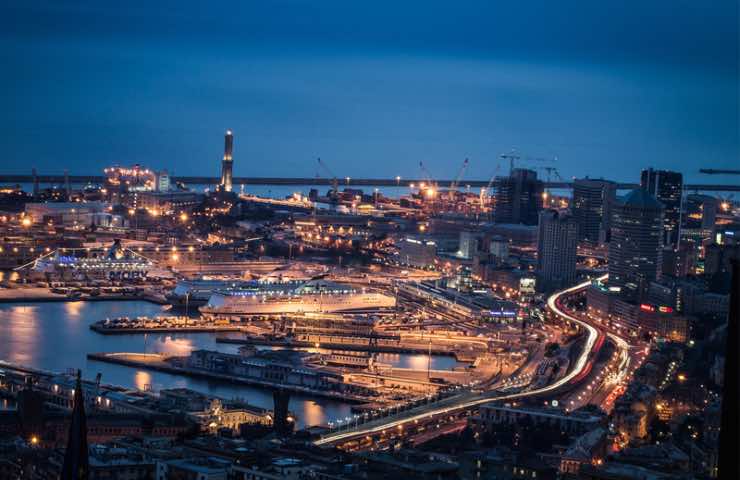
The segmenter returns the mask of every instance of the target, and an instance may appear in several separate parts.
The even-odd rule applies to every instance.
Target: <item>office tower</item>
[[[686,196],[684,204],[684,211],[682,219],[683,228],[692,229],[701,229],[712,230],[715,224],[718,206],[718,202],[717,198],[708,195],[696,194],[690,194]]]
[[[544,183],[538,179],[535,171],[524,169],[514,169],[509,177],[499,178],[495,194],[494,219],[495,223],[509,223],[531,225],[536,225],[538,221],[538,214],[542,209],[543,203]]]
[[[227,130],[225,136],[225,145],[224,154],[222,162],[222,171],[220,187],[222,191],[230,192],[232,191],[233,169],[233,135],[231,130]]]
[[[468,259],[474,258],[482,249],[481,247],[484,239],[484,232],[467,230],[461,230],[459,237],[458,257]]]
[[[672,248],[676,248],[680,237],[681,215],[683,183],[682,173],[663,170],[654,170],[652,168],[642,171],[641,178],[641,188],[646,190],[655,198],[664,205],[664,231],[663,236],[664,245]]]
[[[572,211],[579,228],[578,238],[592,243],[604,243],[608,240],[607,235],[610,224],[610,209],[616,199],[616,183],[609,181],[584,178],[586,179],[575,179],[573,187]]]
[[[616,201],[612,209],[611,232],[608,256],[609,286],[623,290],[628,297],[645,291],[650,281],[658,279],[661,275],[663,240],[663,205],[644,189],[636,189],[623,198]]]
[[[578,238],[578,226],[574,216],[551,209],[543,211],[539,214],[537,257],[538,288],[543,291],[549,291],[574,284],[576,279],[576,251]]]

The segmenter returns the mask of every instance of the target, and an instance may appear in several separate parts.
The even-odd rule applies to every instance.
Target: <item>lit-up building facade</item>
[[[682,173],[663,170],[655,170],[651,168],[642,171],[641,178],[641,188],[645,190],[663,205],[664,209],[663,226],[663,245],[675,248],[678,243],[680,233],[682,206],[683,180]]]
[[[663,241],[663,205],[643,189],[636,189],[614,204],[608,256],[609,285],[621,289],[623,294],[628,293],[636,294],[646,289],[650,282],[661,277]]]
[[[224,191],[231,192],[233,185],[233,134],[231,130],[227,130],[225,136],[225,141],[224,154],[222,162],[222,167],[220,188]]]

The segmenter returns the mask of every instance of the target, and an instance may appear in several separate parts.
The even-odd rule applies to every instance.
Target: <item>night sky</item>
[[[419,160],[438,178],[453,178],[465,157],[471,158],[467,178],[487,179],[494,173],[500,154],[515,148],[525,157],[556,157],[563,178],[586,175],[638,182],[640,169],[647,166],[682,170],[689,181],[732,183],[733,178],[699,176],[699,167],[740,168],[740,131],[738,111],[738,1],[728,0],[483,1],[354,1],[192,2],[68,2],[58,1],[4,1],[0,7],[0,173],[29,173],[34,166],[42,173],[100,173],[106,165],[140,163],[184,175],[218,175],[224,130],[233,129],[235,136],[235,176],[315,176],[318,155],[341,177],[419,177]]]

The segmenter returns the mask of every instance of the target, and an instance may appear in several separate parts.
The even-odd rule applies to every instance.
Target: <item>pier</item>
[[[201,378],[229,383],[234,383],[272,389],[284,389],[296,393],[309,396],[317,396],[345,402],[364,403],[374,400],[372,398],[358,395],[349,392],[326,390],[288,383],[279,383],[254,377],[240,376],[183,366],[175,365],[173,361],[182,357],[168,357],[162,354],[117,352],[115,353],[87,353],[87,358],[91,360],[137,368],[141,368],[179,375]]]
[[[232,324],[222,319],[209,320],[203,317],[171,316],[158,316],[156,317],[141,317],[131,318],[125,317],[101,320],[90,325],[89,329],[103,335],[132,334],[159,333],[202,333],[235,332],[242,331],[244,326]]]
[[[257,345],[272,346],[284,348],[321,348],[329,350],[359,351],[381,353],[400,353],[445,355],[454,357],[459,362],[473,362],[481,351],[467,352],[453,346],[444,346],[433,343],[411,343],[404,341],[399,337],[395,340],[387,340],[383,342],[372,341],[374,337],[330,335],[301,335],[291,338],[277,338],[250,335],[243,338],[217,337],[215,342],[220,343],[247,345]]]
[[[0,303],[25,303],[48,302],[92,301],[114,301],[141,300],[163,305],[167,302],[160,296],[145,291],[139,294],[117,293],[101,293],[98,295],[93,295],[81,293],[79,296],[72,296],[60,293],[56,293],[45,287],[22,287],[18,288],[0,288]]]

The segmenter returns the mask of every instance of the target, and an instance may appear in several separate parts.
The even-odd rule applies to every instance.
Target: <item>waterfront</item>
[[[240,397],[257,406],[272,408],[272,397],[269,391],[256,388],[213,382],[92,361],[86,358],[87,353],[120,351],[139,352],[160,352],[175,355],[186,355],[192,350],[201,348],[234,353],[239,346],[216,343],[214,334],[159,334],[102,336],[88,329],[90,324],[107,317],[130,316],[151,316],[163,313],[163,306],[140,301],[78,302],[28,304],[12,303],[0,305],[0,359],[28,366],[55,371],[80,368],[86,378],[93,378],[98,372],[102,374],[102,382],[136,388],[157,390],[174,387],[186,387],[227,398]],[[291,401],[291,408],[298,416],[301,425],[312,425],[350,415],[350,404],[328,400],[293,397]],[[384,354],[378,356],[378,361],[404,368],[427,369],[427,355]],[[433,356],[431,363],[432,369],[450,369],[458,364],[451,357]]]

